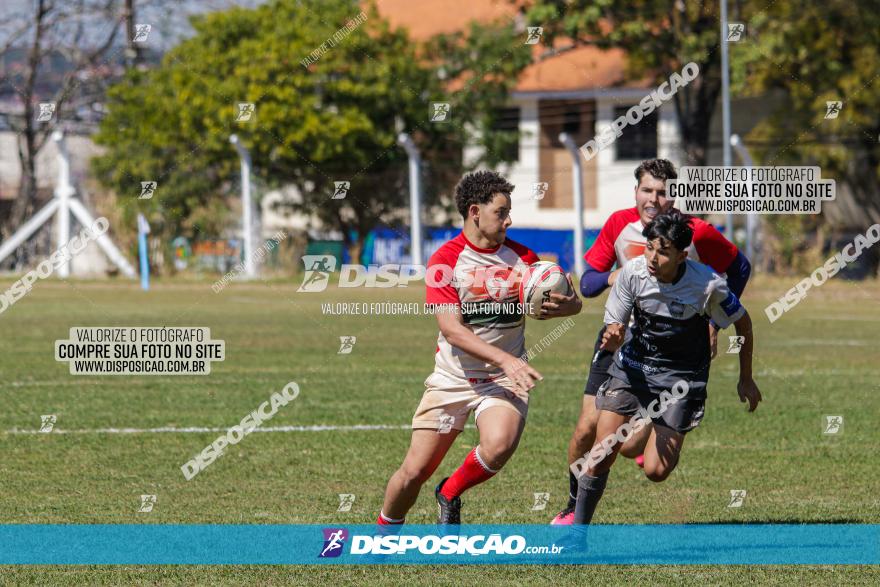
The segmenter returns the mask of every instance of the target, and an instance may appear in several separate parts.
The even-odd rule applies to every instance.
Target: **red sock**
[[[475,447],[467,456],[462,464],[444,484],[440,492],[445,497],[450,500],[457,496],[461,495],[466,490],[487,480],[496,474],[497,471],[492,470],[482,462],[478,452],[478,447]]]
[[[391,518],[387,518],[381,511],[378,517],[376,523],[379,525],[401,525],[405,522],[405,518],[400,518],[402,519],[396,520]]]

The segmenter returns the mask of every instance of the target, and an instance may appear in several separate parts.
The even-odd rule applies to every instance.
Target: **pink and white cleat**
[[[551,522],[551,525],[573,525],[575,507],[571,506],[572,507],[567,507],[558,513]]]

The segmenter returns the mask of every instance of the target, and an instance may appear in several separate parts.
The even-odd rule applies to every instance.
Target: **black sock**
[[[578,479],[574,474],[569,468],[569,499],[568,503],[567,508],[574,508],[577,500],[578,488]]]
[[[603,494],[608,477],[608,472],[596,477],[591,476],[584,472],[579,479],[579,486],[576,507],[574,517],[574,524],[590,524],[597,505]]]

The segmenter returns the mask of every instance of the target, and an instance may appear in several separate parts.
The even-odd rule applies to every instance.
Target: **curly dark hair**
[[[672,209],[658,215],[643,229],[642,235],[650,241],[659,238],[663,241],[673,244],[679,251],[683,251],[691,244],[693,236],[693,230],[690,225],[690,218],[684,215],[679,210]]]
[[[510,196],[515,186],[509,182],[496,172],[483,170],[469,173],[464,175],[455,187],[455,203],[463,218],[467,218],[469,207],[473,204],[486,204],[490,202],[495,194],[500,193]]]
[[[671,179],[677,179],[678,175],[674,166],[669,160],[656,158],[643,161],[635,170],[635,177],[638,184],[645,173],[647,173],[658,179],[665,181]]]

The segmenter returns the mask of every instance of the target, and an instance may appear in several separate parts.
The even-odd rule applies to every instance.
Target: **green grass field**
[[[230,427],[291,380],[299,384],[302,394],[265,425],[408,425],[432,368],[437,329],[432,316],[323,316],[321,302],[423,301],[423,288],[330,290],[325,294],[297,294],[298,278],[232,284],[216,295],[210,281],[160,282],[147,294],[130,282],[45,281],[1,315],[0,523],[212,523],[225,524],[370,523],[375,520],[387,478],[400,463],[410,439],[406,429],[311,431],[251,434],[191,481],[184,480],[179,467],[219,435],[215,432],[111,434],[93,432],[105,428]],[[762,308],[798,280],[762,278],[751,283],[743,300],[756,325],[756,379],[766,401],[751,415],[736,398],[737,358],[726,352],[726,337],[713,364],[707,413],[702,425],[688,436],[680,466],[665,484],[651,484],[630,460],[619,461],[594,521],[601,524],[688,523],[880,523],[880,470],[872,456],[880,438],[876,424],[880,378],[876,331],[880,321],[880,285],[829,281],[771,326]],[[360,584],[368,581],[385,584],[633,584],[877,584],[877,567],[523,566],[465,567],[0,567],[0,584]],[[548,522],[567,496],[566,447],[580,406],[586,365],[601,318],[604,298],[586,301],[575,327],[531,362],[546,377],[532,396],[528,425],[517,453],[499,476],[465,494],[464,523],[532,524]],[[54,340],[67,338],[70,326],[210,326],[212,338],[225,340],[227,358],[207,376],[72,376],[54,357]],[[453,471],[478,439],[471,427],[462,434],[429,486]],[[437,507],[427,486],[407,521],[432,524]],[[9,431],[39,429],[42,414],[57,414],[56,429],[78,431],[71,434],[22,434]],[[824,415],[844,415],[843,434],[822,435]],[[555,323],[528,321],[528,345],[551,330]],[[748,490],[743,508],[727,508],[731,488]],[[153,513],[137,513],[141,493],[158,495]],[[339,336],[357,336],[352,355],[338,355]],[[535,491],[552,494],[546,511],[531,511]],[[337,513],[340,492],[357,495],[351,512]]]

